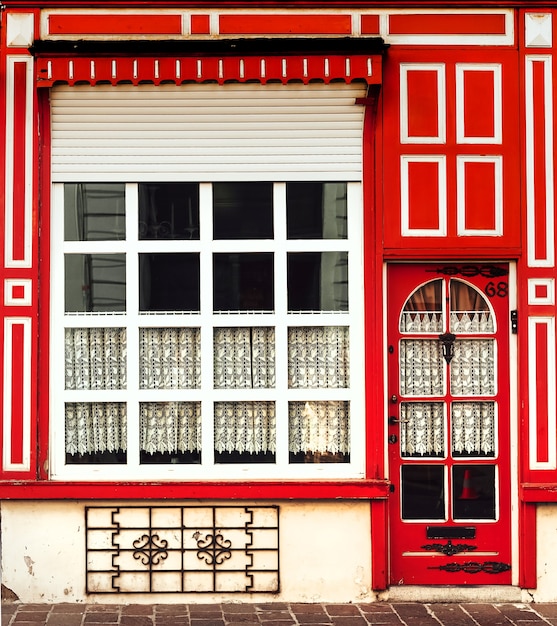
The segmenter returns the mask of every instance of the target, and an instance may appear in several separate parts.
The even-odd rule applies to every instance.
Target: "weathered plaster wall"
[[[557,505],[553,504],[542,504],[537,506],[537,533],[536,540],[537,544],[536,548],[537,554],[537,578],[538,584],[537,589],[529,591],[532,597],[535,602],[557,602],[557,587],[556,583],[557,561]]]

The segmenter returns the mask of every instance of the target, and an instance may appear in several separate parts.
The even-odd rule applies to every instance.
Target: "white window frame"
[[[365,472],[365,413],[363,251],[363,218],[361,182],[347,182],[348,239],[286,240],[286,182],[273,183],[274,207],[274,240],[241,241],[241,252],[273,252],[275,261],[275,312],[270,314],[212,313],[212,282],[202,277],[212,276],[212,255],[216,252],[240,251],[238,241],[212,240],[212,183],[199,183],[201,239],[152,241],[138,239],[138,182],[126,184],[126,241],[64,241],[64,183],[55,183],[52,188],[51,251],[50,405],[50,478],[58,480],[97,481],[137,480],[316,479],[364,478]],[[213,402],[224,401],[273,400],[276,405],[277,450],[275,464],[215,464],[213,460]],[[64,378],[64,327],[127,327],[127,390],[66,390]],[[350,326],[350,387],[346,389],[288,389],[287,370],[287,329],[292,326]],[[130,288],[137,274],[137,259],[140,252],[160,251],[163,244],[165,252],[198,252],[200,256],[200,291],[201,313],[162,315],[155,313],[139,314],[138,290]],[[139,464],[139,402],[164,401],[201,401],[202,425],[202,464]],[[276,358],[276,387],[272,389],[213,389],[213,327],[254,326],[275,326]],[[299,464],[289,463],[288,438],[288,401],[348,400],[350,404],[350,463]],[[201,389],[144,390],[139,388],[139,327],[201,327]],[[127,464],[65,464],[65,402],[88,402],[127,402]],[[349,251],[349,311],[329,313],[287,313],[287,252]],[[126,313],[64,313],[64,254],[71,253],[126,253]]]

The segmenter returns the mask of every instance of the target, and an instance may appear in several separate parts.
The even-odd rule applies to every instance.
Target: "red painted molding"
[[[307,35],[311,34],[348,35],[352,33],[351,15],[327,15],[323,14],[313,15],[303,14],[299,15],[293,14],[286,15],[282,14],[275,15],[261,14],[228,14],[219,16],[219,34],[224,35],[255,35],[276,34]]]
[[[486,13],[468,14],[414,14],[389,15],[389,34],[394,35],[428,35],[432,34],[457,35],[506,35],[506,18],[504,14],[490,14]]]
[[[302,482],[298,481],[224,482],[141,483],[77,483],[46,481],[0,481],[0,500],[43,500],[74,499],[87,500],[91,499],[152,500],[178,499],[183,500],[201,499],[278,500],[330,500],[353,499],[359,500],[384,499],[389,496],[389,483],[385,480],[356,480],[352,481],[322,481]]]
[[[130,34],[153,35],[182,35],[182,16],[178,14],[147,14],[139,15],[128,14],[124,15],[70,14],[51,14],[48,19],[48,32],[52,35],[112,35],[116,34],[125,35]]]
[[[553,503],[557,502],[557,483],[546,482],[548,483],[522,483],[520,486],[520,493],[519,491],[520,498],[523,502],[532,503]]]

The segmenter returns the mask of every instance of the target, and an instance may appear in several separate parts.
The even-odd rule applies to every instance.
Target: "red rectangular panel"
[[[494,115],[495,97],[494,73],[490,71],[465,70],[463,74],[464,86],[464,131],[466,137],[493,137],[495,132],[495,119]]]
[[[547,364],[548,354],[547,350],[548,334],[546,324],[536,324],[535,342],[536,346],[536,440],[536,457],[535,461],[539,463],[548,462],[549,458],[548,443],[548,379]]]
[[[18,261],[25,261],[25,220],[26,170],[25,166],[26,158],[26,118],[30,113],[27,109],[26,93],[27,87],[27,63],[17,61],[14,65],[14,92],[13,149],[13,204],[12,211],[13,226],[12,259]]]
[[[487,14],[483,13],[473,14],[441,14],[395,14],[389,16],[389,34],[394,35],[417,35],[424,34],[433,35],[437,34],[444,35],[502,35],[506,34],[505,14]]]
[[[134,14],[117,15],[81,14],[50,14],[48,22],[49,34],[63,35],[86,34],[92,35],[97,34],[101,35],[122,34],[132,35],[137,34],[145,35],[154,34],[173,34],[177,35],[182,33],[182,17],[178,14],[171,15],[149,14],[138,15]]]
[[[415,71],[411,70],[406,73],[407,79],[407,83],[408,105],[407,109],[408,121],[408,134],[410,138],[415,137],[435,137],[439,136],[438,119],[439,96],[437,82],[438,75],[436,71],[425,70],[421,71]]]
[[[379,15],[361,15],[361,33],[364,35],[380,35],[380,24]]]
[[[290,14],[292,15],[235,14],[233,15],[219,15],[219,34],[285,34],[327,34],[348,35],[352,33],[351,15],[311,15],[307,14],[301,15]]]
[[[210,34],[210,15],[191,15],[191,34]]]
[[[410,230],[428,229],[436,231],[439,227],[439,172],[437,163],[429,162],[409,162],[408,167],[408,214],[408,222]]]
[[[547,224],[546,205],[547,201],[546,190],[546,128],[545,128],[547,113],[545,105],[545,66],[543,62],[532,61],[533,103],[533,131],[532,135],[533,149],[534,187],[534,255],[535,259],[545,260],[548,254],[547,245]]]
[[[14,324],[11,329],[12,335],[11,380],[11,464],[21,464],[23,461],[23,440],[24,418],[24,389],[23,391],[25,350],[24,339],[24,328],[23,324]]]
[[[464,163],[464,189],[465,197],[463,209],[465,213],[464,225],[466,229],[471,231],[496,230],[496,216],[495,205],[496,201],[495,162],[472,162]]]

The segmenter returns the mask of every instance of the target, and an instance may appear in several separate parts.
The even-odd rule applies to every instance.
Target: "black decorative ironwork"
[[[439,335],[439,339],[442,344],[443,356],[448,365],[451,361],[454,355],[454,343],[456,339],[456,335],[448,332],[443,334]]]
[[[482,563],[478,562],[452,563],[435,567],[433,566],[427,569],[437,569],[452,573],[464,572],[471,574],[483,573],[494,574],[498,574],[511,570],[511,565],[505,563],[492,561],[487,561]]]
[[[169,543],[165,540],[161,540],[157,534],[148,535],[144,534],[140,538],[133,542],[133,547],[138,549],[133,554],[133,559],[140,560],[143,565],[157,565],[163,560],[167,559],[168,555],[167,547]]]
[[[280,589],[279,560],[279,506],[209,506],[189,506],[85,507],[86,547],[86,592],[98,594],[118,593],[278,593]]]
[[[436,543],[432,544],[428,544],[421,546],[424,550],[439,552],[444,554],[448,556],[452,556],[459,553],[464,552],[476,550],[477,546],[472,545],[468,544],[453,544],[450,539],[446,544]]]
[[[429,272],[446,275],[447,276],[457,276],[472,277],[481,276],[485,278],[493,278],[508,275],[508,269],[493,265],[478,265],[468,264],[470,265],[457,266],[453,265],[426,270]]]
[[[193,536],[197,543],[197,546],[200,548],[197,554],[198,559],[203,560],[209,565],[221,565],[226,560],[231,558],[232,554],[230,549],[232,545],[231,540],[225,540],[221,533],[211,534],[207,534],[204,538],[200,538],[200,533],[196,532]]]

